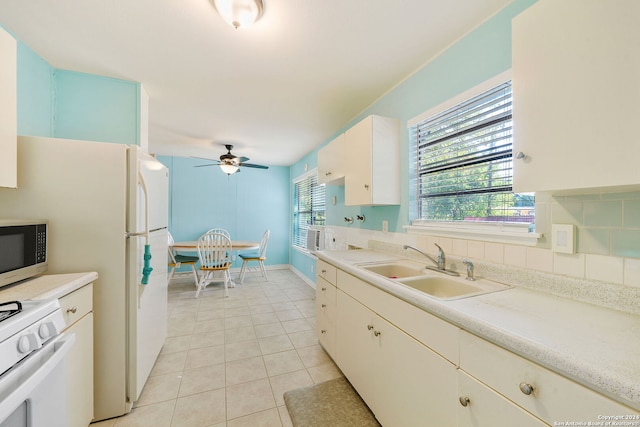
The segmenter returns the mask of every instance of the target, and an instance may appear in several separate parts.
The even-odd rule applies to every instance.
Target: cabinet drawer
[[[316,310],[317,314],[323,313],[324,315],[331,324],[335,324],[335,319],[336,315],[335,311],[336,307],[336,288],[323,279],[319,277],[316,286]]]
[[[82,287],[71,293],[64,296],[59,300],[66,326],[68,327],[83,317],[83,316],[92,311],[92,303],[93,299],[92,292],[92,284]]]
[[[497,427],[543,427],[548,425],[536,418],[502,396],[463,372],[459,371],[458,379],[459,393],[459,427],[482,427],[486,426]],[[465,398],[468,402],[463,406]]]
[[[321,260],[318,260],[316,265],[317,275],[323,278],[332,284],[336,285],[336,274],[337,268]]]
[[[457,337],[459,329],[451,324],[392,295],[343,271],[337,270],[337,287],[374,311],[383,318],[457,366],[459,350]]]
[[[460,336],[460,368],[541,419],[550,424],[571,420],[586,422],[599,422],[598,416],[610,414],[638,414],[638,412],[596,392],[513,353],[463,331]],[[528,386],[533,387],[530,394],[525,393]]]

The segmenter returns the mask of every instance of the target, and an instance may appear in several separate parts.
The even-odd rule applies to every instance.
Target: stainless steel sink
[[[398,282],[438,299],[445,300],[459,299],[508,289],[512,287],[503,284],[482,279],[474,281],[470,281],[460,278],[441,277],[432,275],[430,276],[412,277],[397,280]]]

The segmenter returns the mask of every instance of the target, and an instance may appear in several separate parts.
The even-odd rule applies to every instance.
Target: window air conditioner
[[[324,227],[320,226],[310,226],[307,231],[306,249],[310,252],[313,252],[323,250],[325,246]]]

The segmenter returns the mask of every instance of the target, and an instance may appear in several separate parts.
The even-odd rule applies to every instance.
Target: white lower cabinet
[[[535,427],[559,425],[569,422],[597,425],[605,415],[638,416],[640,412],[516,354],[461,329],[323,261],[319,261],[316,290],[318,335],[319,340],[383,426]]]
[[[458,376],[459,399],[458,420],[458,427],[484,427],[488,426],[495,427],[537,427],[548,426],[544,422],[533,416],[485,385],[474,379],[463,371],[459,371]]]
[[[68,427],[87,427],[93,418],[93,405],[94,401],[93,394],[93,340],[92,283],[81,288],[60,298],[60,303],[66,326],[64,333],[75,333],[76,342],[65,359],[67,396]]]
[[[456,424],[457,384],[455,366],[339,289],[337,293],[337,309],[336,363],[373,412],[382,425],[387,427],[400,426],[422,426],[426,425],[451,426]]]
[[[525,410],[550,425],[570,421],[583,424],[603,422],[600,417],[607,415],[636,415],[640,413],[586,387],[502,348],[462,330],[460,337],[460,369],[503,396],[507,402],[511,402],[512,410],[519,409]],[[501,424],[494,425],[506,425],[509,420],[505,417]],[[469,397],[471,405],[473,400]]]

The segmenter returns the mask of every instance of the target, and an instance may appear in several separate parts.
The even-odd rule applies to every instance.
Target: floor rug
[[[343,377],[310,386],[293,390],[284,393],[284,400],[294,427],[379,427],[380,425],[368,407],[346,379]]]

